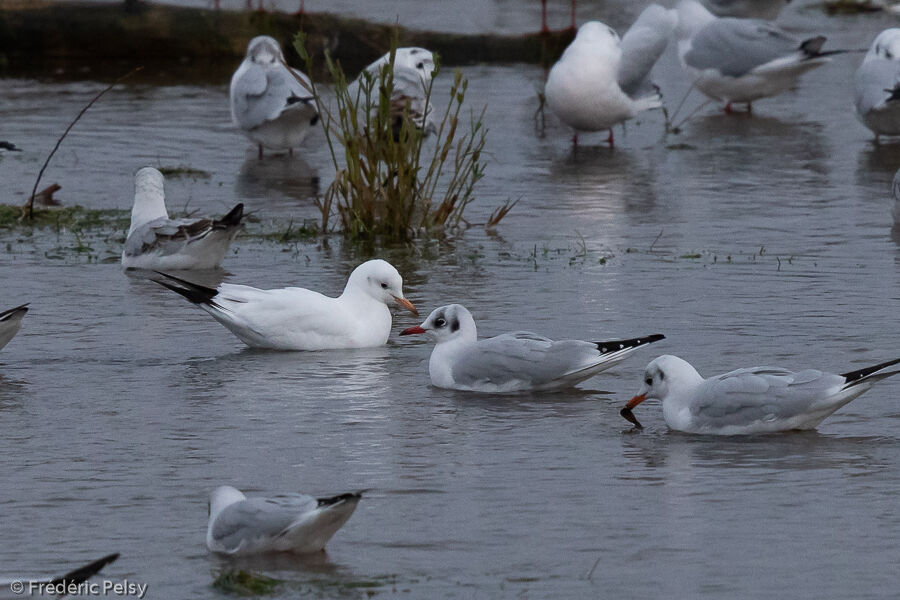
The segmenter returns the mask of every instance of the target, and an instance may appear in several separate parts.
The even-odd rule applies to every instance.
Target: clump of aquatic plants
[[[463,216],[466,208],[474,199],[474,187],[486,172],[483,152],[487,131],[483,121],[484,112],[469,111],[467,127],[463,126],[463,107],[468,83],[458,69],[455,73],[447,107],[435,117],[433,140],[426,141],[426,134],[420,126],[422,119],[410,114],[409,100],[400,109],[392,99],[397,36],[391,42],[390,61],[375,72],[363,71],[356,85],[349,85],[341,66],[325,53],[326,67],[333,83],[334,103],[330,106],[323,102],[315,84],[311,85],[336,173],[335,179],[318,201],[321,214],[321,228],[326,231],[337,225],[349,237],[359,239],[407,240],[421,231],[442,231],[468,225]],[[312,60],[305,47],[305,36],[298,32],[293,45],[306,64],[307,72],[313,72]],[[508,202],[494,211],[487,225],[496,225],[512,207]],[[425,106],[430,106],[433,80],[424,85]],[[435,59],[435,76],[440,67]]]

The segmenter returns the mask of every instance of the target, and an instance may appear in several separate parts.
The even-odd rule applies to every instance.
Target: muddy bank
[[[286,49],[297,30],[304,30],[309,37],[308,46],[317,65],[322,66],[325,48],[350,72],[355,72],[383,53],[389,45],[393,27],[325,13],[292,14],[254,11],[236,12],[154,5],[143,3],[104,5],[45,2],[26,4],[0,1],[0,75],[18,75],[39,72],[72,78],[95,77],[101,72],[120,73],[138,65],[146,66],[141,78],[151,80],[162,77],[168,80],[190,75],[191,80],[220,81],[231,73],[244,54],[248,41],[255,35],[268,34],[281,41]],[[571,39],[573,32],[565,31],[520,36],[447,34],[399,28],[400,44],[426,47],[440,54],[445,65],[481,63],[544,62],[555,60]],[[292,50],[286,53],[288,62],[298,66],[299,58]]]

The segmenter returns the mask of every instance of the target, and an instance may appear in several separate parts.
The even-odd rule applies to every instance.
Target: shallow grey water
[[[123,275],[115,261],[119,239],[91,240],[92,251],[76,254],[66,233],[2,234],[2,307],[32,302],[23,330],[0,354],[0,417],[4,422],[1,575],[59,571],[115,550],[123,554],[105,575],[150,583],[150,598],[220,597],[209,585],[222,562],[205,552],[206,493],[226,481],[253,492],[372,490],[322,558],[239,564],[290,581],[276,595],[360,596],[367,591],[409,597],[829,597],[884,598],[896,596],[899,524],[896,495],[900,479],[900,378],[886,381],[824,422],[817,432],[736,439],[705,438],[669,433],[657,404],[637,410],[647,429],[634,434],[617,412],[639,386],[642,367],[659,353],[677,353],[708,374],[763,363],[844,371],[897,356],[900,247],[891,234],[889,183],[900,162],[900,144],[876,146],[851,114],[849,81],[860,57],[850,55],[809,74],[795,91],[757,104],[753,115],[724,116],[709,106],[677,136],[664,137],[659,113],[630,124],[613,152],[601,145],[605,135],[587,136],[573,157],[566,129],[548,114],[545,137],[536,136],[532,119],[542,70],[524,65],[468,67],[471,103],[487,103],[491,162],[471,216],[478,223],[506,197],[522,199],[493,235],[475,226],[459,240],[382,251],[404,274],[407,294],[423,312],[455,300],[471,308],[484,336],[522,327],[557,337],[609,338],[663,332],[668,338],[574,391],[555,395],[475,396],[431,388],[427,376],[428,343],[394,336],[385,349],[307,354],[250,351],[198,309],[142,277]],[[278,230],[316,215],[310,195],[331,176],[327,153],[316,136],[303,157],[255,160],[253,150],[229,125],[225,82],[217,87],[131,85],[110,93],[75,126],[44,177],[62,184],[61,200],[96,208],[129,208],[133,172],[142,165],[188,165],[212,176],[169,180],[170,207],[221,213],[239,200]],[[25,150],[0,155],[0,202],[22,203],[54,138],[101,84],[54,82],[0,79],[2,136]],[[239,238],[225,263],[227,280],[265,287],[300,285],[338,294],[351,268],[369,256],[334,239],[296,245]],[[791,11],[783,20],[803,32],[826,32],[837,47],[866,46],[885,22],[877,17],[827,18],[816,12]],[[686,86],[669,53],[657,77],[670,105],[677,103]],[[394,331],[420,321],[398,313]]]

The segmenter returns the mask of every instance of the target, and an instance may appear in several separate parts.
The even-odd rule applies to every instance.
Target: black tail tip
[[[826,40],[826,36],[817,36],[803,41],[800,46],[800,50],[806,54],[813,56],[819,55],[822,47]]]
[[[49,583],[56,585],[61,583],[72,584],[78,584],[84,582],[101,571],[103,567],[113,562],[119,558],[119,553],[112,553],[88,564],[67,573],[61,577],[53,580]]]
[[[896,364],[900,363],[900,358],[885,362],[861,369],[841,374],[845,379],[845,386],[852,383],[861,381],[870,376]]]

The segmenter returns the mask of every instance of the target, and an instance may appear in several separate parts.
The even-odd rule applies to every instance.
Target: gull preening
[[[788,4],[791,0],[703,0],[703,4],[712,12],[720,17],[754,18],[768,20],[775,20],[784,6]]]
[[[433,54],[426,49],[415,47],[396,48],[394,59],[392,79],[393,85],[390,101],[390,115],[396,137],[401,129],[404,110],[408,107],[408,114],[415,127],[427,135],[437,132],[433,116],[433,106],[429,100],[431,83],[435,67]],[[377,90],[379,73],[384,66],[390,64],[390,53],[387,53],[366,67],[348,89],[351,97],[358,100],[361,109],[368,105],[373,112],[378,109]],[[373,87],[367,97],[362,94],[366,89],[368,84],[364,84],[363,79],[370,79]]]
[[[753,101],[779,94],[793,86],[801,75],[828,62],[828,56],[840,51],[823,52],[821,49],[826,39],[823,35],[802,40],[787,33],[774,24],[756,19],[718,18],[701,5],[697,0],[682,0],[677,7],[679,21],[676,30],[679,57],[684,67],[692,77],[694,86],[707,96],[726,103],[726,111],[731,111],[731,103],[747,103],[748,109]]]
[[[127,269],[157,269],[174,270],[211,269],[219,267],[234,238],[240,229],[243,212],[243,204],[239,203],[220,219],[194,218],[170,219],[165,205],[164,178],[160,171],[151,167],[144,167],[135,174],[135,193],[130,226],[121,258],[121,265]]]
[[[16,335],[20,328],[22,320],[28,310],[28,303],[23,305],[0,312],[0,349],[6,346],[12,338]]]
[[[258,145],[259,158],[263,157],[263,148],[275,150],[291,150],[302,143],[319,118],[309,78],[301,72],[286,65],[280,46],[274,38],[267,36],[257,36],[250,41],[245,59],[232,77],[230,88],[230,103],[233,122],[252,141]]]
[[[398,305],[417,315],[414,305],[403,296],[402,278],[395,268],[384,260],[376,259],[361,264],[351,273],[340,297],[329,297],[307,289],[295,287],[265,290],[247,286],[224,283],[215,289],[199,285],[174,276],[158,272],[164,279],[154,281],[176,292],[204,310],[250,347],[283,350],[314,350],[374,347],[384,345],[389,337],[392,321],[389,305]]]
[[[881,32],[875,39],[857,71],[855,78],[855,105],[858,119],[874,133],[876,143],[881,135],[900,135],[900,28],[892,28]]]
[[[475,322],[470,312],[458,303],[435,309],[421,325],[404,330],[400,335],[427,334],[437,342],[429,360],[429,371],[432,384],[437,387],[468,391],[497,393],[550,390],[571,387],[622,361],[637,348],[665,338],[661,333],[633,339],[593,342],[574,340],[555,341],[533,333],[520,331],[508,333],[478,341]]]
[[[209,499],[209,520],[206,541],[207,548],[213,552],[232,555],[244,555],[277,551],[300,553],[309,553],[322,551],[327,543],[352,515],[362,496],[361,492],[347,493],[327,498],[321,498],[300,494],[287,495],[268,498],[247,496],[232,486],[220,486],[212,492]]]
[[[587,22],[579,28],[575,38],[551,69],[545,87],[547,106],[565,123],[577,131],[573,139],[577,144],[577,132],[609,130],[608,143],[613,144],[612,127],[634,117],[643,111],[662,107],[661,97],[648,78],[652,68],[667,46],[668,39],[676,24],[676,14],[656,4],[646,8],[621,40],[613,29],[598,21]]]
[[[639,392],[622,410],[622,416],[641,427],[631,410],[646,399],[661,400],[664,420],[670,429],[684,432],[723,435],[751,434],[813,429],[827,417],[872,387],[875,382],[900,372],[888,368],[899,363],[899,359],[843,374],[834,374],[812,369],[795,372],[775,367],[746,368],[705,379],[686,361],[676,356],[665,355],[652,360],[645,370],[643,384]]]

